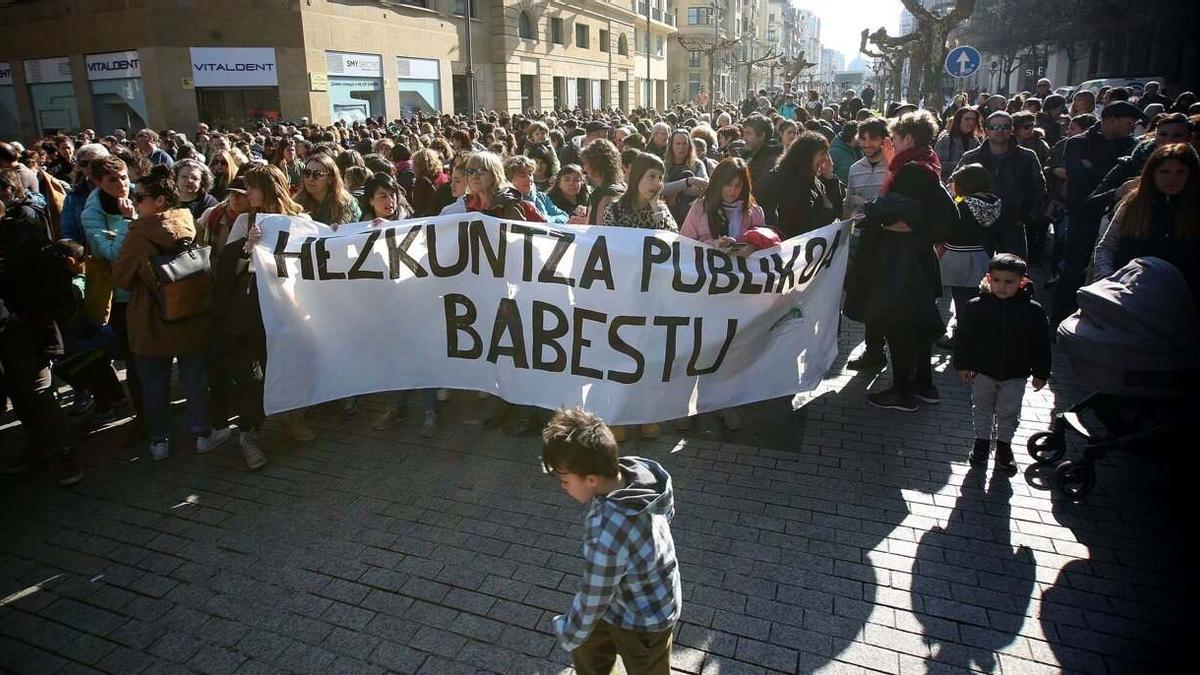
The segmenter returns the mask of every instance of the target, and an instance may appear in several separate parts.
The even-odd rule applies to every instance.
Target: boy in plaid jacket
[[[674,514],[671,475],[656,461],[631,456],[619,457],[616,440],[602,420],[580,408],[558,411],[544,429],[542,461],[545,470],[558,478],[562,489],[578,502],[590,504],[584,526],[584,573],[570,610],[553,621],[560,646],[571,652],[575,669],[581,675],[611,672],[618,654],[630,675],[649,673],[669,675],[672,632],[681,610],[681,583],[669,523]]]

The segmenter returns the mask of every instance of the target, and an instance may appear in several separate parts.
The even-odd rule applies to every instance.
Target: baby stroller
[[[1078,501],[1090,492],[1096,483],[1095,462],[1111,450],[1149,448],[1159,440],[1179,433],[1196,409],[1196,377],[1200,368],[1200,325],[1192,293],[1184,277],[1173,265],[1157,258],[1137,258],[1109,277],[1079,289],[1077,296],[1079,310],[1058,326],[1059,343],[1079,381],[1095,392],[1054,417],[1049,430],[1031,435],[1026,448],[1038,465],[1054,465],[1054,484],[1066,495]],[[1085,447],[1082,460],[1063,460],[1068,429],[1084,438]]]

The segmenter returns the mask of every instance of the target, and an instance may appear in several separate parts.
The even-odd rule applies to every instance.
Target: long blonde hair
[[[304,212],[304,207],[292,199],[289,192],[289,184],[287,176],[275,165],[256,165],[249,166],[242,175],[248,189],[257,189],[263,192],[265,203],[262,209],[256,211],[252,206],[251,211],[255,213],[266,213],[290,215],[298,215]]]

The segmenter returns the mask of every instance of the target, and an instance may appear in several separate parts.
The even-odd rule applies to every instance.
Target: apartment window
[[[701,65],[701,51],[696,50],[694,51],[689,51],[688,66],[692,68],[699,68]]]
[[[589,48],[589,27],[584,24],[575,24],[575,45],[580,48],[586,49]]]
[[[706,25],[710,24],[711,8],[698,8],[694,7],[688,9],[688,25]]]
[[[455,0],[454,5],[453,14],[457,16],[466,16],[466,8],[468,0]],[[470,0],[471,18],[478,18],[477,5],[480,0]],[[419,0],[415,2],[410,2],[406,3],[424,7],[428,6],[427,0]]]
[[[401,4],[405,4],[424,8],[428,8],[428,0],[398,0]]]
[[[665,38],[662,36],[658,36],[656,40],[656,55],[660,57],[664,55],[665,43]]]
[[[519,37],[525,39],[536,40],[536,35],[531,18],[527,12],[521,12],[519,15]]]
[[[618,54],[624,56],[628,56],[629,52],[628,47],[628,41],[626,36],[623,32],[618,39]]]
[[[551,42],[557,44],[565,44],[563,34],[563,18],[551,18],[550,22],[551,38]]]
[[[599,32],[599,50],[602,52],[610,52],[610,34],[608,30],[601,29]]]

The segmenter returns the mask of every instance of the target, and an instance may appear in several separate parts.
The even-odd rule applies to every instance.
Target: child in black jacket
[[[972,387],[972,408],[975,439],[969,460],[972,465],[985,464],[990,450],[990,440],[994,427],[996,440],[996,468],[1011,475],[1017,471],[1010,443],[1018,425],[1026,380],[1032,375],[1034,391],[1043,389],[1050,374],[1051,352],[1048,322],[1042,307],[1032,300],[1031,282],[1025,277],[1027,269],[1025,261],[1013,254],[998,254],[991,259],[978,297],[969,302],[959,316],[952,363],[964,383]]]

